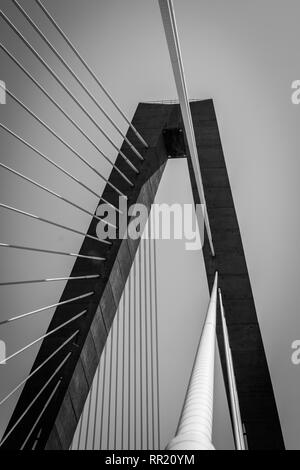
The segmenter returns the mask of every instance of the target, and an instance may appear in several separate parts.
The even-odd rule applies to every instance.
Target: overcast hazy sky
[[[300,6],[297,0],[175,0],[175,6],[190,98],[214,98],[224,152],[241,230],[255,300],[287,448],[299,448],[300,414],[298,403],[300,391],[300,367],[291,364],[291,343],[300,337],[298,270],[300,258],[297,244],[300,233],[298,217],[299,183],[300,107],[291,104],[291,82],[300,78],[298,55]],[[176,96],[157,0],[47,0],[46,4],[131,118],[139,101],[172,99]],[[0,59],[0,79],[5,80],[8,87],[80,149],[107,175],[109,170],[92,150],[87,151],[85,143],[55,110],[1,52]],[[97,200],[61,176],[20,145],[14,142],[1,131],[1,161],[15,167],[52,188],[74,198],[83,205],[93,208]],[[49,154],[58,162],[100,191],[102,187],[97,178],[49,136],[10,101],[0,109],[0,119]],[[46,207],[48,217],[72,226],[87,228],[88,218],[49,198],[1,171],[0,197],[3,201],[42,215]],[[33,234],[31,222],[1,212],[1,239],[34,245],[47,240],[52,248],[79,249],[80,239],[37,225]],[[1,279],[30,277],[34,275],[64,274],[71,266],[71,260],[53,259],[48,256],[17,255],[1,250]],[[1,20],[0,39],[69,110],[99,143],[99,136],[45,71]],[[54,301],[59,298],[63,286],[47,286],[38,290],[28,287],[18,291],[8,288],[1,291],[1,317],[5,318]],[[84,97],[53,56],[30,29],[9,0],[0,0],[1,6],[80,97]],[[10,327],[4,334],[9,350],[14,351],[16,346],[24,345],[45,330],[51,317],[51,312],[19,327],[18,331]],[[8,369],[1,369],[1,395],[8,391],[29,370],[32,353],[14,364],[20,375],[12,377]],[[32,0],[23,3],[63,53],[68,54],[68,49],[44,19]],[[97,90],[72,56],[70,61],[98,94]],[[10,412],[8,406],[1,418],[3,428]],[[115,153],[101,140],[103,146],[112,157]],[[96,110],[89,104],[91,110],[102,121]],[[31,271],[27,273],[29,260]]]

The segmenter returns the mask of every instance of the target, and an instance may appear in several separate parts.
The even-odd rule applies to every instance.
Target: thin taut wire
[[[86,133],[69,115],[61,105],[53,98],[51,96],[46,90],[31,74],[8,50],[4,45],[0,43],[0,47],[26,75],[41,91],[59,110],[68,120],[88,141],[102,156],[122,177],[131,187],[133,184],[128,178],[104,153],[99,147]]]
[[[52,24],[65,40],[76,56],[84,66],[99,86],[103,92],[106,96],[119,112],[123,118],[134,132],[144,146],[148,149],[148,145],[136,129],[116,102],[112,97],[110,93],[106,90],[104,86],[88,64],[81,56],[78,51],[64,32],[60,27],[40,0],[35,0],[40,7],[48,18]]]

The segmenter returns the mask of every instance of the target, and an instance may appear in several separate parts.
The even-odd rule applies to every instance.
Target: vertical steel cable
[[[123,329],[123,333],[122,354],[122,413],[121,432],[121,449],[124,450],[124,415],[125,393],[125,322],[126,300],[126,286],[125,286],[123,294],[123,324],[122,322]]]
[[[139,294],[140,326],[140,426],[141,446],[141,450],[143,450],[143,394],[143,359],[142,361],[143,356],[142,333],[142,277],[142,244],[140,241],[139,252]]]
[[[107,348],[107,341],[106,343],[104,353],[103,375],[102,394],[101,414],[100,433],[99,443],[100,443],[99,448],[101,451],[102,447],[102,443],[103,429],[104,409],[105,391],[105,382],[106,368]]]
[[[236,383],[232,360],[232,354],[229,341],[228,331],[227,324],[223,302],[222,297],[221,289],[218,289],[219,295],[219,303],[221,312],[222,328],[223,333],[225,354],[227,374],[231,408],[232,421],[234,437],[235,442],[236,450],[245,450],[244,434],[240,411],[238,396],[236,387]]]
[[[107,450],[109,450],[110,446],[110,433],[111,413],[111,405],[112,385],[112,378],[113,358],[113,349],[114,329],[114,322],[111,327],[110,340],[110,358],[109,379],[109,384],[108,399],[109,397],[108,406],[108,419],[107,440]]]
[[[156,370],[157,378],[156,383],[157,389],[156,394],[157,392],[157,428],[158,446],[158,450],[162,449],[161,448],[160,425],[160,402],[159,379],[159,349],[158,326],[158,299],[157,276],[157,256],[156,235],[155,214],[154,212],[153,223],[153,240],[154,262],[154,288],[155,310],[155,330],[156,352]]]
[[[146,379],[146,431],[147,445],[146,449],[149,450],[149,386],[148,381],[149,377],[148,366],[148,321],[147,316],[148,312],[147,303],[147,242],[145,236],[143,240],[144,252],[144,289],[145,301],[144,305],[145,313],[145,357]]]
[[[117,315],[117,331],[116,352],[116,365],[115,386],[115,413],[114,434],[114,450],[117,450],[117,422],[118,402],[118,387],[119,359],[119,351],[120,331],[120,312],[118,308]]]
[[[152,449],[155,450],[155,414],[154,391],[154,355],[153,322],[153,310],[152,297],[153,293],[152,284],[152,251],[151,247],[152,239],[151,213],[150,212],[148,220],[148,239],[149,248],[148,252],[149,256],[149,290],[150,294],[149,297],[150,303],[149,307],[150,311],[150,342],[151,374],[151,385],[152,407]]]
[[[129,273],[128,284],[128,288],[129,292],[128,299],[128,450],[130,450],[131,442],[131,438],[130,440],[131,434],[131,276]]]
[[[134,312],[134,326],[133,324],[134,332],[134,395],[133,399],[134,403],[134,444],[133,449],[136,450],[137,446],[137,333],[137,321],[136,288],[136,263],[134,259],[133,268],[133,290],[134,300],[133,298],[134,306],[133,304]]]

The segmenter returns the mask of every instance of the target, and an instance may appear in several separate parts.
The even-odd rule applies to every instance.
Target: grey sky
[[[296,0],[227,0],[176,0],[175,7],[190,98],[214,98],[223,147],[239,221],[258,314],[287,448],[299,448],[300,414],[298,404],[300,380],[300,368],[291,364],[291,343],[300,336],[298,273],[299,257],[297,246],[300,233],[297,205],[299,198],[299,130],[300,108],[291,104],[291,82],[299,77],[298,52],[298,21],[300,6]],[[46,4],[131,118],[138,101],[169,99],[176,97],[158,6],[156,0],[76,0],[50,1]],[[109,167],[102,162],[92,149],[87,152],[85,143],[55,110],[1,52],[0,79],[5,80],[8,87],[80,149],[104,174],[109,174]],[[93,208],[96,200],[47,166],[1,131],[1,161],[25,172],[53,189],[73,197],[84,206]],[[49,154],[54,159],[101,191],[99,179],[79,163],[9,99],[7,105],[0,107],[0,119]],[[1,170],[0,196],[3,201],[42,215],[47,206],[47,217],[85,229],[89,223],[87,218],[24,184]],[[33,234],[31,222],[1,212],[1,239],[32,245],[48,241],[52,248],[78,249],[81,239],[37,225]],[[1,20],[0,39],[67,108],[113,158],[114,153],[49,76]],[[64,274],[71,266],[71,260],[11,253],[1,250],[1,279],[31,277],[35,274]],[[38,293],[34,288],[19,289],[17,296],[11,287],[1,291],[1,319],[59,299],[63,286],[43,287]],[[84,97],[53,56],[40,42],[9,0],[1,0],[1,6],[33,42],[79,97]],[[44,331],[51,316],[51,312],[19,327],[18,334],[11,327],[5,333],[9,351],[25,344]],[[23,3],[68,59],[68,50],[42,16],[32,0]],[[17,378],[1,368],[1,395],[10,390]],[[16,364],[20,379],[29,370],[31,355]],[[94,90],[98,92],[72,56],[70,60]],[[98,112],[89,104],[89,109],[101,120]],[[118,143],[119,138],[110,130]]]

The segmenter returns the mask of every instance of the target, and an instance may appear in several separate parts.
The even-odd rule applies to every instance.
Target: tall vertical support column
[[[167,447],[168,450],[215,450],[212,441],[213,408],[214,392],[214,369],[215,359],[216,325],[217,293],[218,273],[216,273],[212,292],[207,314],[193,368],[180,420],[175,438],[171,441]]]

